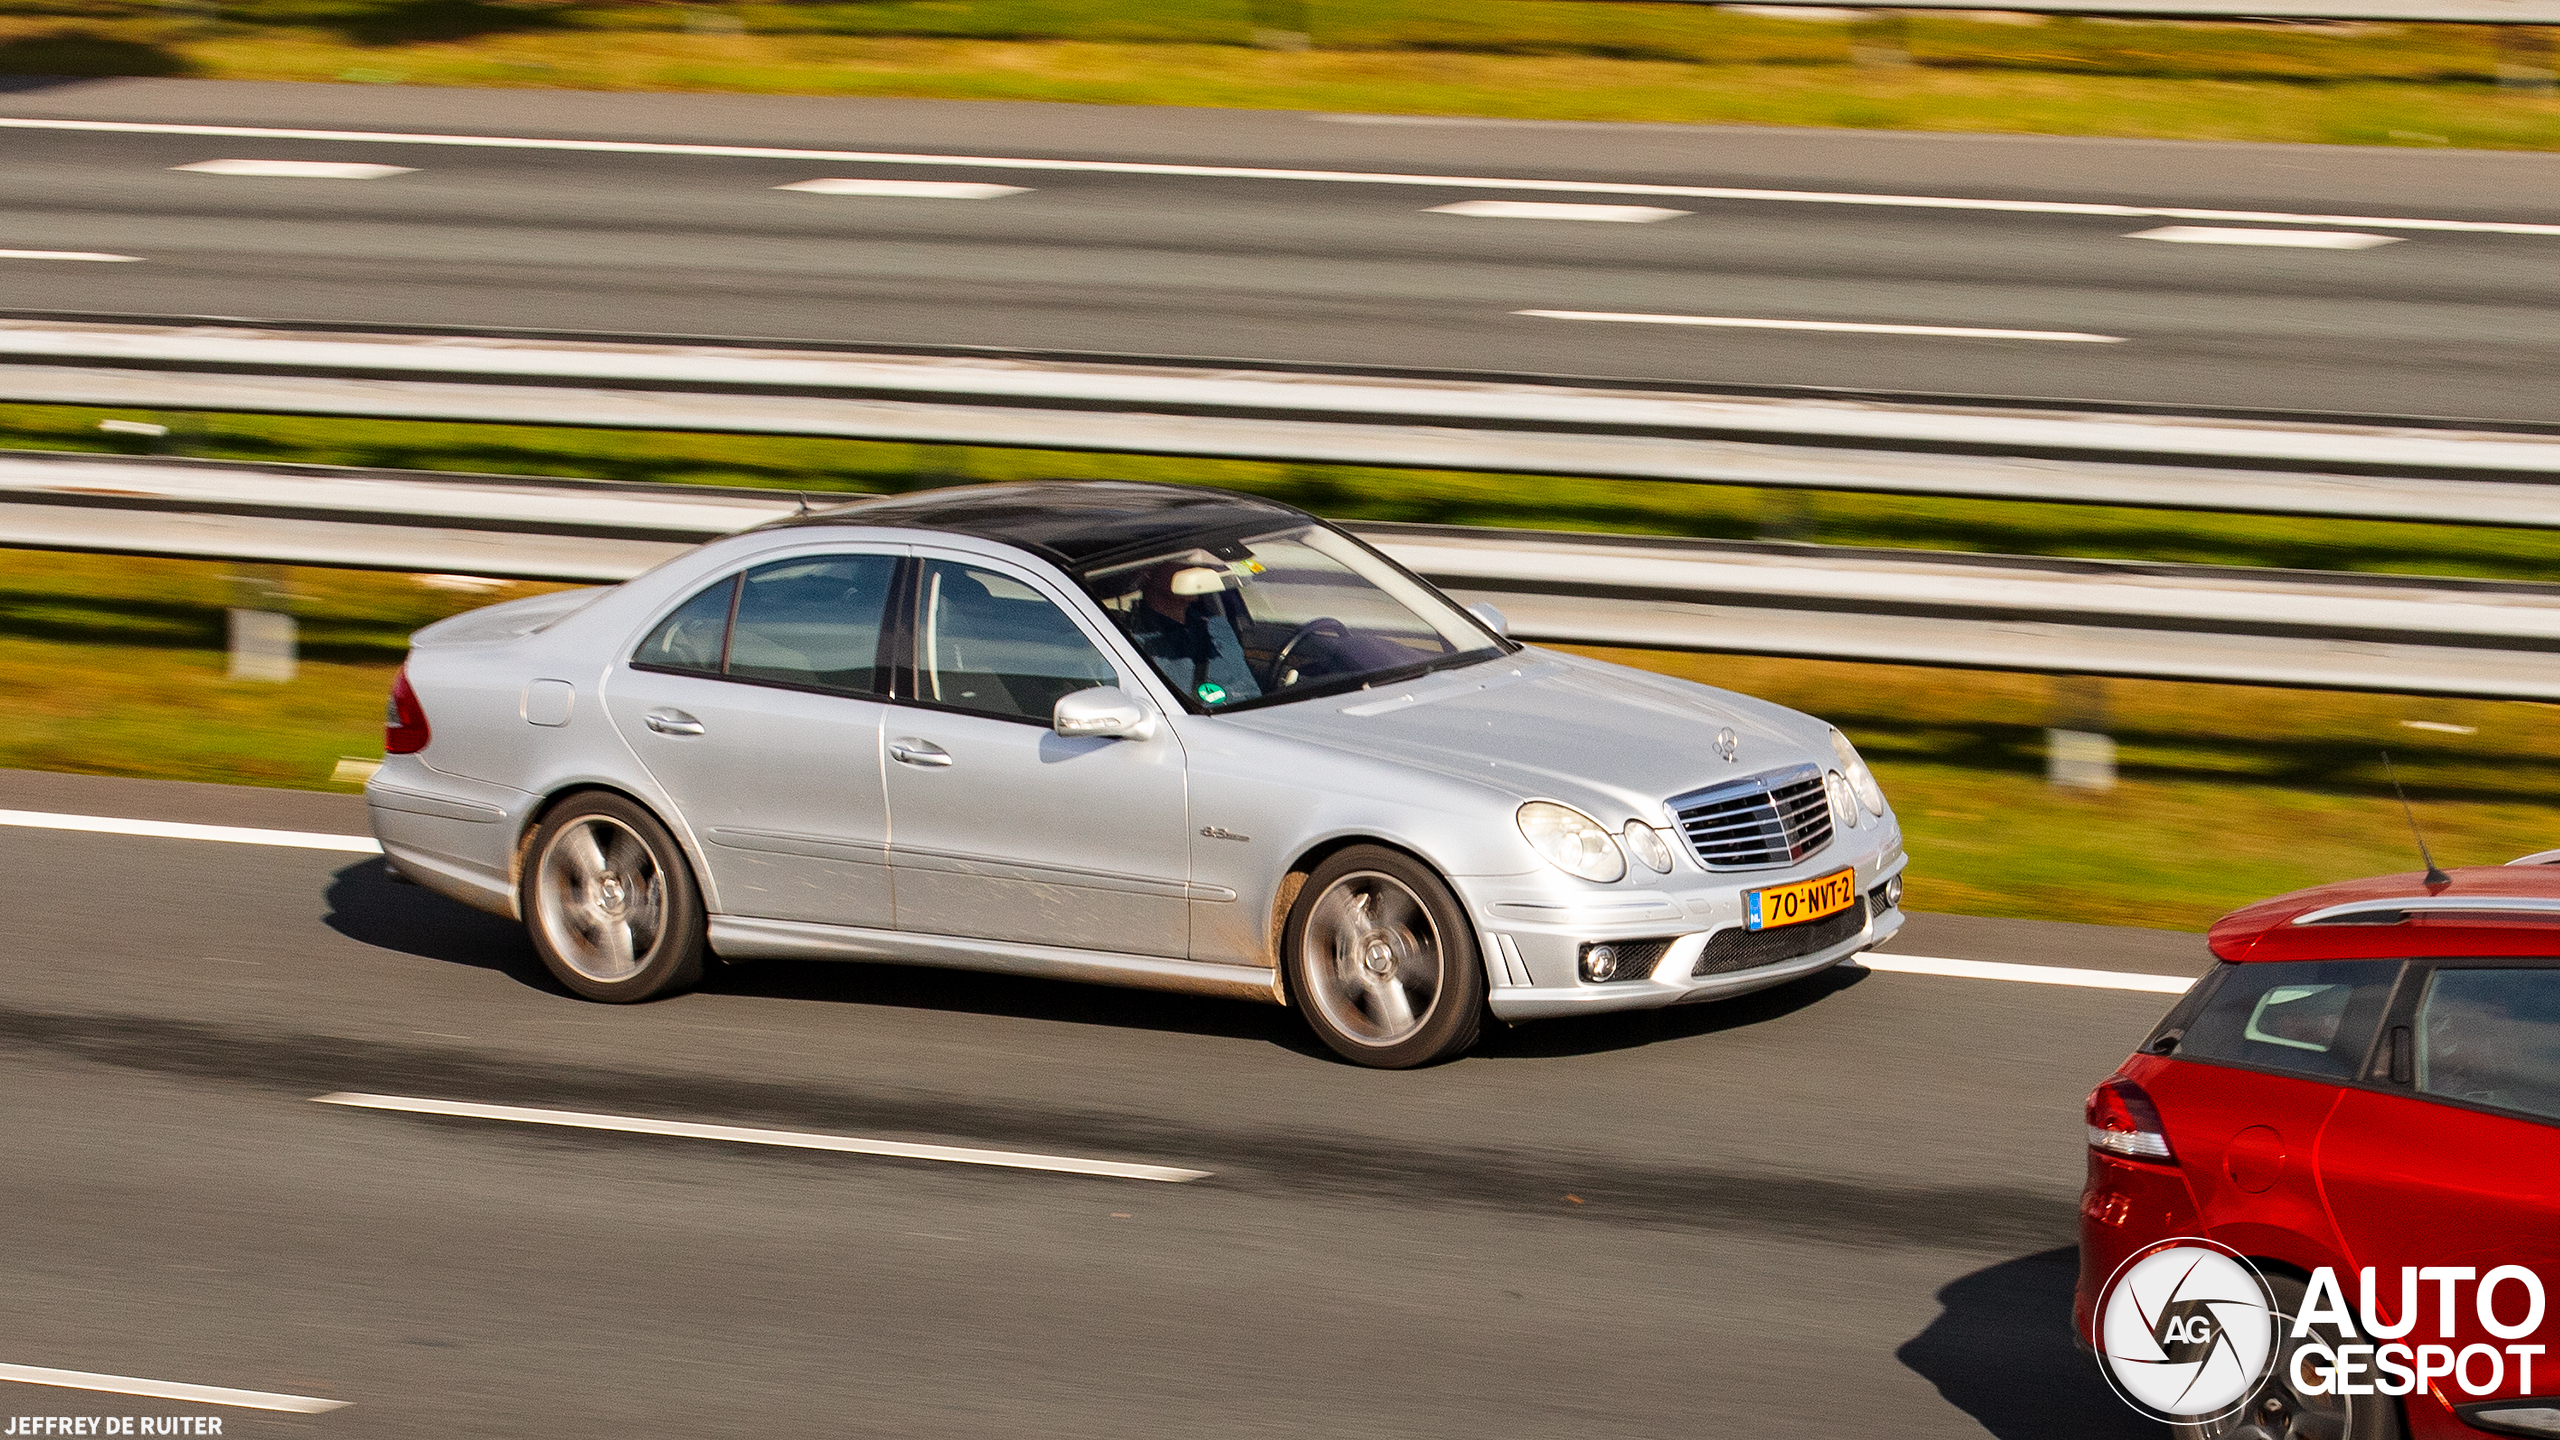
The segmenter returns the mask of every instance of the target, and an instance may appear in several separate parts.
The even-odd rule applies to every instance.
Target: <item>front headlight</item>
[[[1849,784],[1864,807],[1879,818],[1888,812],[1886,799],[1876,779],[1853,745],[1839,729],[1830,730],[1830,741]]]
[[[1620,836],[1628,853],[1656,873],[1668,873],[1673,867],[1673,853],[1660,831],[1641,820],[1630,820]]]
[[[1824,777],[1826,795],[1835,826],[1842,830],[1855,829],[1861,821],[1860,804],[1847,780],[1839,770],[1831,770]]]
[[[1619,880],[1626,872],[1625,858],[1614,836],[1591,818],[1571,808],[1550,802],[1531,802],[1520,807],[1516,824],[1524,838],[1543,859],[1569,873],[1590,881],[1605,883]]]

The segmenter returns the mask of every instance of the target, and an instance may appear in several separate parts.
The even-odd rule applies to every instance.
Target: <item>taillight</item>
[[[385,754],[410,754],[424,750],[431,737],[428,719],[408,679],[404,664],[392,683],[385,711]]]
[[[2104,1153],[2145,1161],[2175,1162],[2156,1108],[2141,1087],[2131,1081],[2118,1078],[2101,1083],[2088,1097],[2085,1112],[2089,1147]]]

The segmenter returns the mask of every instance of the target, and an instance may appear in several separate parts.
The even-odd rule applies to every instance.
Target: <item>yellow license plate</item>
[[[1853,870],[1845,869],[1819,878],[1745,893],[1747,929],[1755,931],[1817,920],[1849,908],[1858,899]]]

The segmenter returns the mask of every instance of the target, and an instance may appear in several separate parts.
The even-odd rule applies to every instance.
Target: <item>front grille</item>
[[[1735,929],[1719,932],[1710,939],[1690,972],[1693,978],[1737,972],[1799,958],[1855,938],[1867,923],[1868,911],[1864,904],[1855,904],[1838,913],[1815,922],[1760,931]]]
[[[1669,802],[1682,832],[1698,861],[1712,872],[1788,866],[1818,852],[1832,841],[1833,825],[1821,770],[1816,766],[1801,766],[1678,796]]]

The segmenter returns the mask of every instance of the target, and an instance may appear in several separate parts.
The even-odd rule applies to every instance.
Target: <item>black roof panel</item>
[[[1018,546],[1071,570],[1192,537],[1243,535],[1312,519],[1304,511],[1259,497],[1198,487],[1115,481],[1047,481],[938,489],[862,500],[775,522],[761,528],[830,525],[890,526],[947,531]]]

